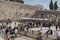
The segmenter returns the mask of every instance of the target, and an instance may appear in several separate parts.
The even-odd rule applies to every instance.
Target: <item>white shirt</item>
[[[15,33],[19,32],[18,31],[18,29],[15,29]]]
[[[54,34],[57,38],[58,35],[58,31],[54,31]]]
[[[25,31],[27,31],[26,26],[25,29],[24,27]]]

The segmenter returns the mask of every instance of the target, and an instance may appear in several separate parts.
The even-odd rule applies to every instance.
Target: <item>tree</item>
[[[9,0],[15,2],[24,3],[24,1],[22,0]]]
[[[50,10],[53,10],[53,1],[51,0],[49,6]]]
[[[24,3],[24,1],[22,0],[16,0],[16,2]]]
[[[57,10],[58,9],[57,0],[54,4],[54,10]]]
[[[54,7],[53,2],[52,0],[51,0],[49,6],[50,11],[51,10],[54,10],[53,5]],[[50,22],[48,25],[49,26],[49,30],[50,30],[51,24]]]

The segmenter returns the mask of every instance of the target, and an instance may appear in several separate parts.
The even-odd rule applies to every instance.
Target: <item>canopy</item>
[[[21,20],[38,20],[36,21],[41,20],[48,20],[50,19],[44,18],[45,19],[39,18],[21,18]]]

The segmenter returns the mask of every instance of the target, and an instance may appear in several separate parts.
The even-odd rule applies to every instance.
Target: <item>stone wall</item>
[[[37,10],[36,13],[31,17],[34,18],[44,18],[42,19],[46,18],[50,20],[51,21],[55,21],[56,20],[60,22],[60,11],[52,11],[46,10],[48,11],[42,10],[43,11]]]
[[[42,5],[38,6],[35,6],[23,4],[15,2],[5,1],[0,1],[0,20],[11,19],[13,20],[14,18],[14,20],[19,19],[22,17],[31,17],[35,12],[35,10],[39,10],[43,8],[43,6]]]

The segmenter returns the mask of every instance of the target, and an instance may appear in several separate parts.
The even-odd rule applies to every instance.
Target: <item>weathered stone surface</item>
[[[40,10],[36,11],[36,13],[31,17],[34,18],[46,18],[50,20],[51,21],[57,21],[58,22],[59,21],[60,23],[60,11],[52,11],[46,10],[48,11],[43,10],[41,11]]]
[[[20,19],[22,17],[28,17],[32,16],[35,12],[35,10],[38,10],[42,9],[43,6],[42,5],[38,6],[27,5],[15,2],[5,1],[0,1],[0,20],[9,19],[15,19],[13,20]]]

